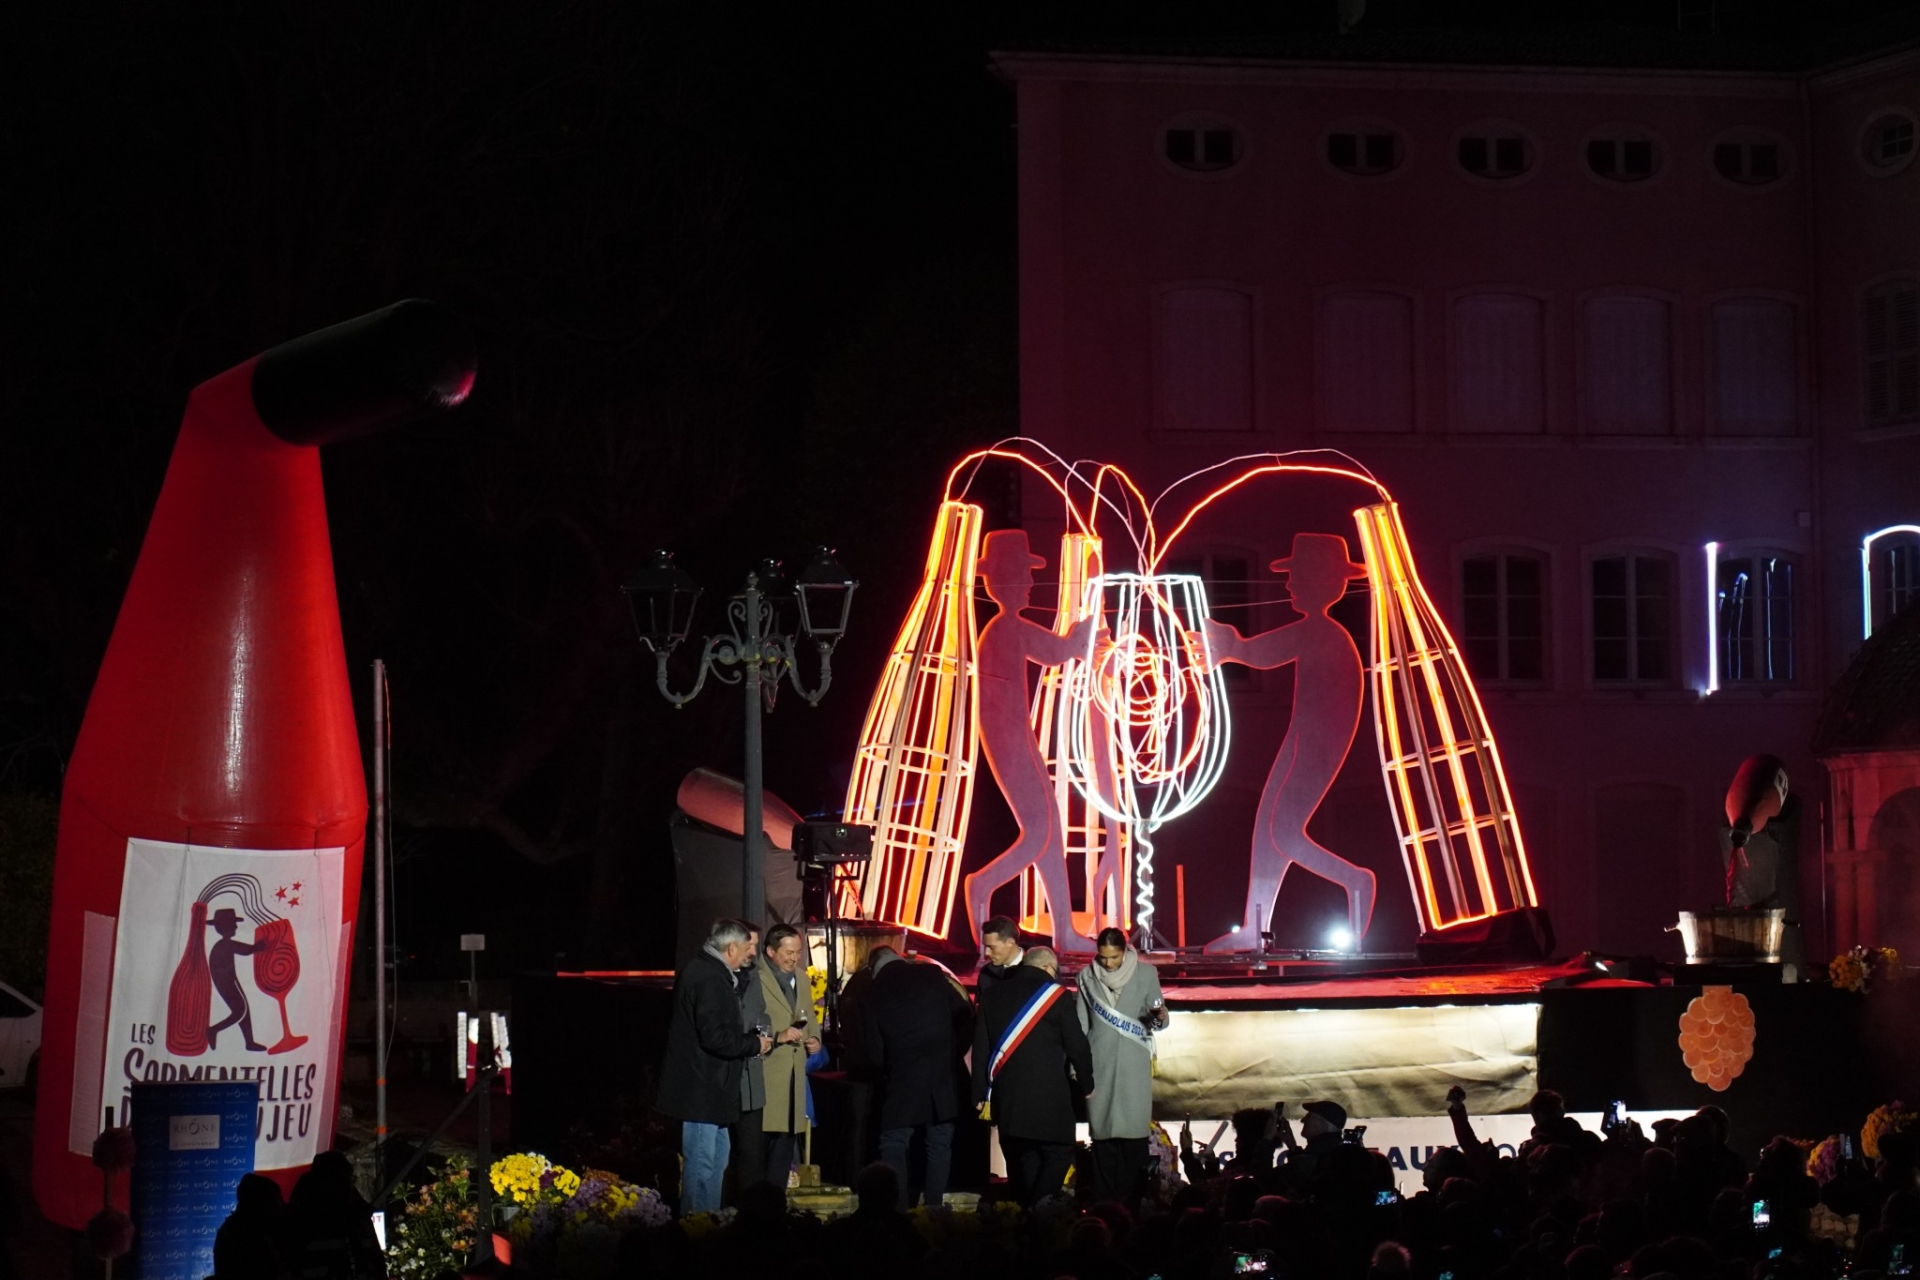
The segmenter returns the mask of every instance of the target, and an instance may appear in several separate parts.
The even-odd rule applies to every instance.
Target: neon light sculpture
[[[1340,886],[1347,893],[1350,937],[1363,939],[1371,920],[1376,891],[1375,875],[1315,841],[1307,828],[1345,762],[1360,721],[1365,695],[1365,666],[1349,632],[1328,613],[1345,593],[1348,581],[1367,577],[1367,567],[1349,562],[1346,541],[1335,534],[1296,534],[1290,557],[1272,562],[1271,571],[1288,574],[1293,606],[1302,617],[1258,636],[1243,638],[1234,627],[1215,621],[1207,629],[1219,658],[1266,670],[1292,663],[1296,671],[1292,715],[1262,793],[1253,832],[1245,915],[1238,929],[1210,942],[1205,950],[1216,953],[1265,949],[1262,937],[1286,874],[1297,865]]]
[[[1024,832],[1041,831],[1043,855],[996,860],[996,870],[1022,873],[1022,913],[1037,926],[1040,887],[1050,885],[1047,923],[1055,937],[1084,947],[1063,881],[1069,847],[1087,861],[1085,912],[1089,924],[1121,916],[1131,880],[1136,921],[1152,933],[1151,831],[1198,802],[1221,774],[1231,732],[1218,662],[1245,658],[1259,641],[1210,624],[1199,579],[1159,573],[1159,563],[1192,522],[1213,503],[1261,476],[1295,474],[1351,480],[1372,489],[1378,501],[1355,512],[1373,604],[1372,670],[1377,746],[1421,928],[1426,935],[1538,904],[1504,772],[1470,675],[1418,577],[1392,497],[1367,470],[1331,450],[1234,458],[1187,476],[1150,503],[1118,467],[1067,463],[1032,441],[1014,440],[966,456],[950,474],[922,585],[869,710],[848,795],[847,820],[872,823],[878,832],[856,905],[862,914],[936,937],[948,931],[978,752],[981,710],[971,586],[980,540],[980,511],[964,502],[966,484],[987,459],[1005,459],[1033,469],[1060,497],[1069,527],[1061,548],[1062,607],[1051,630],[1021,620],[1047,642],[1061,640],[1100,614],[1111,629],[1085,633],[1072,660],[1047,671],[1030,700],[1021,689],[1024,749],[1004,735],[1007,756],[1033,754],[1008,800]],[[1270,909],[1280,875],[1296,861],[1347,885],[1356,938],[1370,921],[1371,875],[1310,842],[1292,841],[1250,879],[1249,916]],[[1284,742],[1261,811],[1286,809],[1285,828],[1304,827],[1326,786],[1283,786],[1297,751]],[[1181,485],[1240,467],[1187,510],[1163,541],[1153,513]],[[1096,526],[1105,512],[1118,516],[1140,573],[1112,572]],[[1017,615],[1031,586],[1029,560],[1019,565],[1001,616]],[[1030,635],[1017,666],[1052,660],[1053,648]],[[984,876],[968,904],[976,926],[992,888]],[[1295,584],[1303,615],[1326,611]],[[1340,760],[1307,772],[1330,780]]]
[[[1508,911],[1539,906],[1522,838],[1496,744],[1470,676],[1453,639],[1418,578],[1396,504],[1388,500],[1354,511],[1372,584],[1374,713],[1381,764],[1422,932],[1432,933]]]
[[[948,929],[977,764],[975,655],[978,637],[971,594],[981,542],[982,509],[951,499],[942,503],[929,547],[923,580],[893,645],[865,719],[846,801],[846,821],[875,827],[874,855],[858,882],[858,915],[893,922],[931,936],[944,936]],[[843,899],[840,910],[851,911],[854,904]]]
[[[1195,575],[1108,573],[1088,581],[1081,613],[1108,617],[1111,636],[1088,635],[1085,658],[1085,693],[1070,704],[1070,773],[1075,786],[1091,805],[1128,824],[1134,851],[1135,919],[1145,938],[1151,939],[1155,911],[1151,837],[1156,828],[1191,809],[1213,788],[1224,768],[1231,727],[1223,680],[1206,638],[1207,604],[1203,582]]]
[[[1075,929],[1092,935],[1107,927],[1132,928],[1131,836],[1128,824],[1088,802],[1071,777],[1069,761],[1072,699],[1084,697],[1085,663],[1077,659],[1062,665],[1043,669],[1034,693],[1030,723],[1054,782],[1054,793],[1069,866],[1077,854],[1083,864],[1083,906],[1076,912]],[[1101,539],[1071,530],[1063,534],[1058,565],[1059,600],[1054,631],[1065,636],[1090,605],[1085,585],[1102,571]],[[1040,879],[1031,867],[1020,876],[1020,925],[1029,932],[1052,932],[1051,907],[1042,912]],[[1110,776],[1102,781],[1103,794],[1114,795],[1118,779]]]

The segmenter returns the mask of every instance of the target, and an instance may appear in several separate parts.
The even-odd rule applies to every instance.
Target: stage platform
[[[1188,1117],[1203,1140],[1235,1109],[1299,1103],[1321,1097],[1339,1100],[1374,1145],[1415,1179],[1426,1149],[1451,1142],[1444,1095],[1456,1083],[1465,1087],[1480,1136],[1511,1146],[1526,1135],[1525,1102],[1538,1087],[1559,1090],[1575,1114],[1594,1117],[1616,1099],[1643,1120],[1720,1104],[1732,1117],[1734,1146],[1751,1154],[1776,1133],[1813,1138],[1857,1126],[1870,1108],[1913,1091],[1920,1074],[1920,982],[1893,983],[1867,996],[1737,969],[1730,984],[1752,1008],[1756,1032],[1752,1058],[1724,1092],[1694,1081],[1678,1047],[1679,1019],[1705,987],[1697,981],[1633,980],[1624,964],[1591,957],[1530,966],[1417,967],[1405,957],[1266,957],[1264,970],[1242,957],[1152,957],[1162,976],[1173,1024],[1156,1038],[1155,1116],[1173,1129]],[[615,1114],[644,1112],[664,1042],[670,973],[521,974],[514,989],[515,1144],[538,1149]],[[814,1077],[822,1127],[815,1154],[831,1179],[845,1182],[871,1152],[865,1084],[841,1071]],[[985,1135],[961,1143],[984,1155]]]

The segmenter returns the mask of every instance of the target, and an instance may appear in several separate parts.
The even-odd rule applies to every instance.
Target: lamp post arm
[[[699,663],[695,682],[692,688],[684,694],[674,692],[670,687],[668,666],[670,655],[670,649],[655,649],[657,688],[663,697],[678,709],[699,695],[710,673],[716,672],[716,664],[732,664],[738,661],[734,643],[725,637],[710,637],[705,644]],[[740,677],[722,672],[716,677],[727,683],[736,683]]]
[[[788,648],[785,657],[786,672],[797,693],[811,705],[817,706],[830,687],[832,678],[831,660],[834,644],[826,640],[814,640],[819,659],[819,682],[816,688],[809,690],[804,683],[793,651],[798,642]]]

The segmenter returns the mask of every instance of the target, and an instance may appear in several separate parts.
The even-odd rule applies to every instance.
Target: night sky
[[[434,297],[465,315],[478,335],[481,368],[472,402],[444,420],[328,450],[325,463],[346,641],[361,709],[373,657],[392,667],[399,943],[413,977],[456,970],[458,932],[488,932],[494,965],[666,963],[670,958],[668,819],[676,781],[695,763],[738,771],[740,695],[720,687],[677,714],[654,693],[616,586],[653,546],[670,547],[709,590],[701,623],[718,626],[718,601],[763,554],[798,561],[815,541],[834,544],[862,584],[834,689],[816,711],[789,695],[768,722],[768,785],[803,811],[836,810],[872,676],[914,585],[945,464],[964,448],[1016,432],[1013,91],[990,72],[989,49],[1026,43],[1232,41],[1335,30],[1334,3],[1274,5],[751,6],[630,4],[37,6],[8,15],[0,41],[7,221],[0,402],[0,790],[54,795],[191,387],[265,347],[406,296]],[[1672,27],[1675,4],[1400,3],[1368,5],[1362,30]],[[1830,24],[1863,6],[1720,4],[1727,38],[1776,40]]]

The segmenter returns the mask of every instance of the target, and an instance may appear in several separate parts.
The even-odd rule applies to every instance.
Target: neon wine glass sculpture
[[[1214,662],[1205,633],[1208,606],[1204,584],[1195,574],[1101,573],[1088,581],[1081,614],[1105,614],[1110,630],[1092,638],[1086,655],[1066,677],[1085,694],[1069,699],[1070,777],[1090,805],[1126,823],[1132,836],[1136,925],[1151,946],[1155,913],[1152,834],[1156,828],[1196,806],[1220,780],[1230,739],[1230,718],[1222,675]]]

